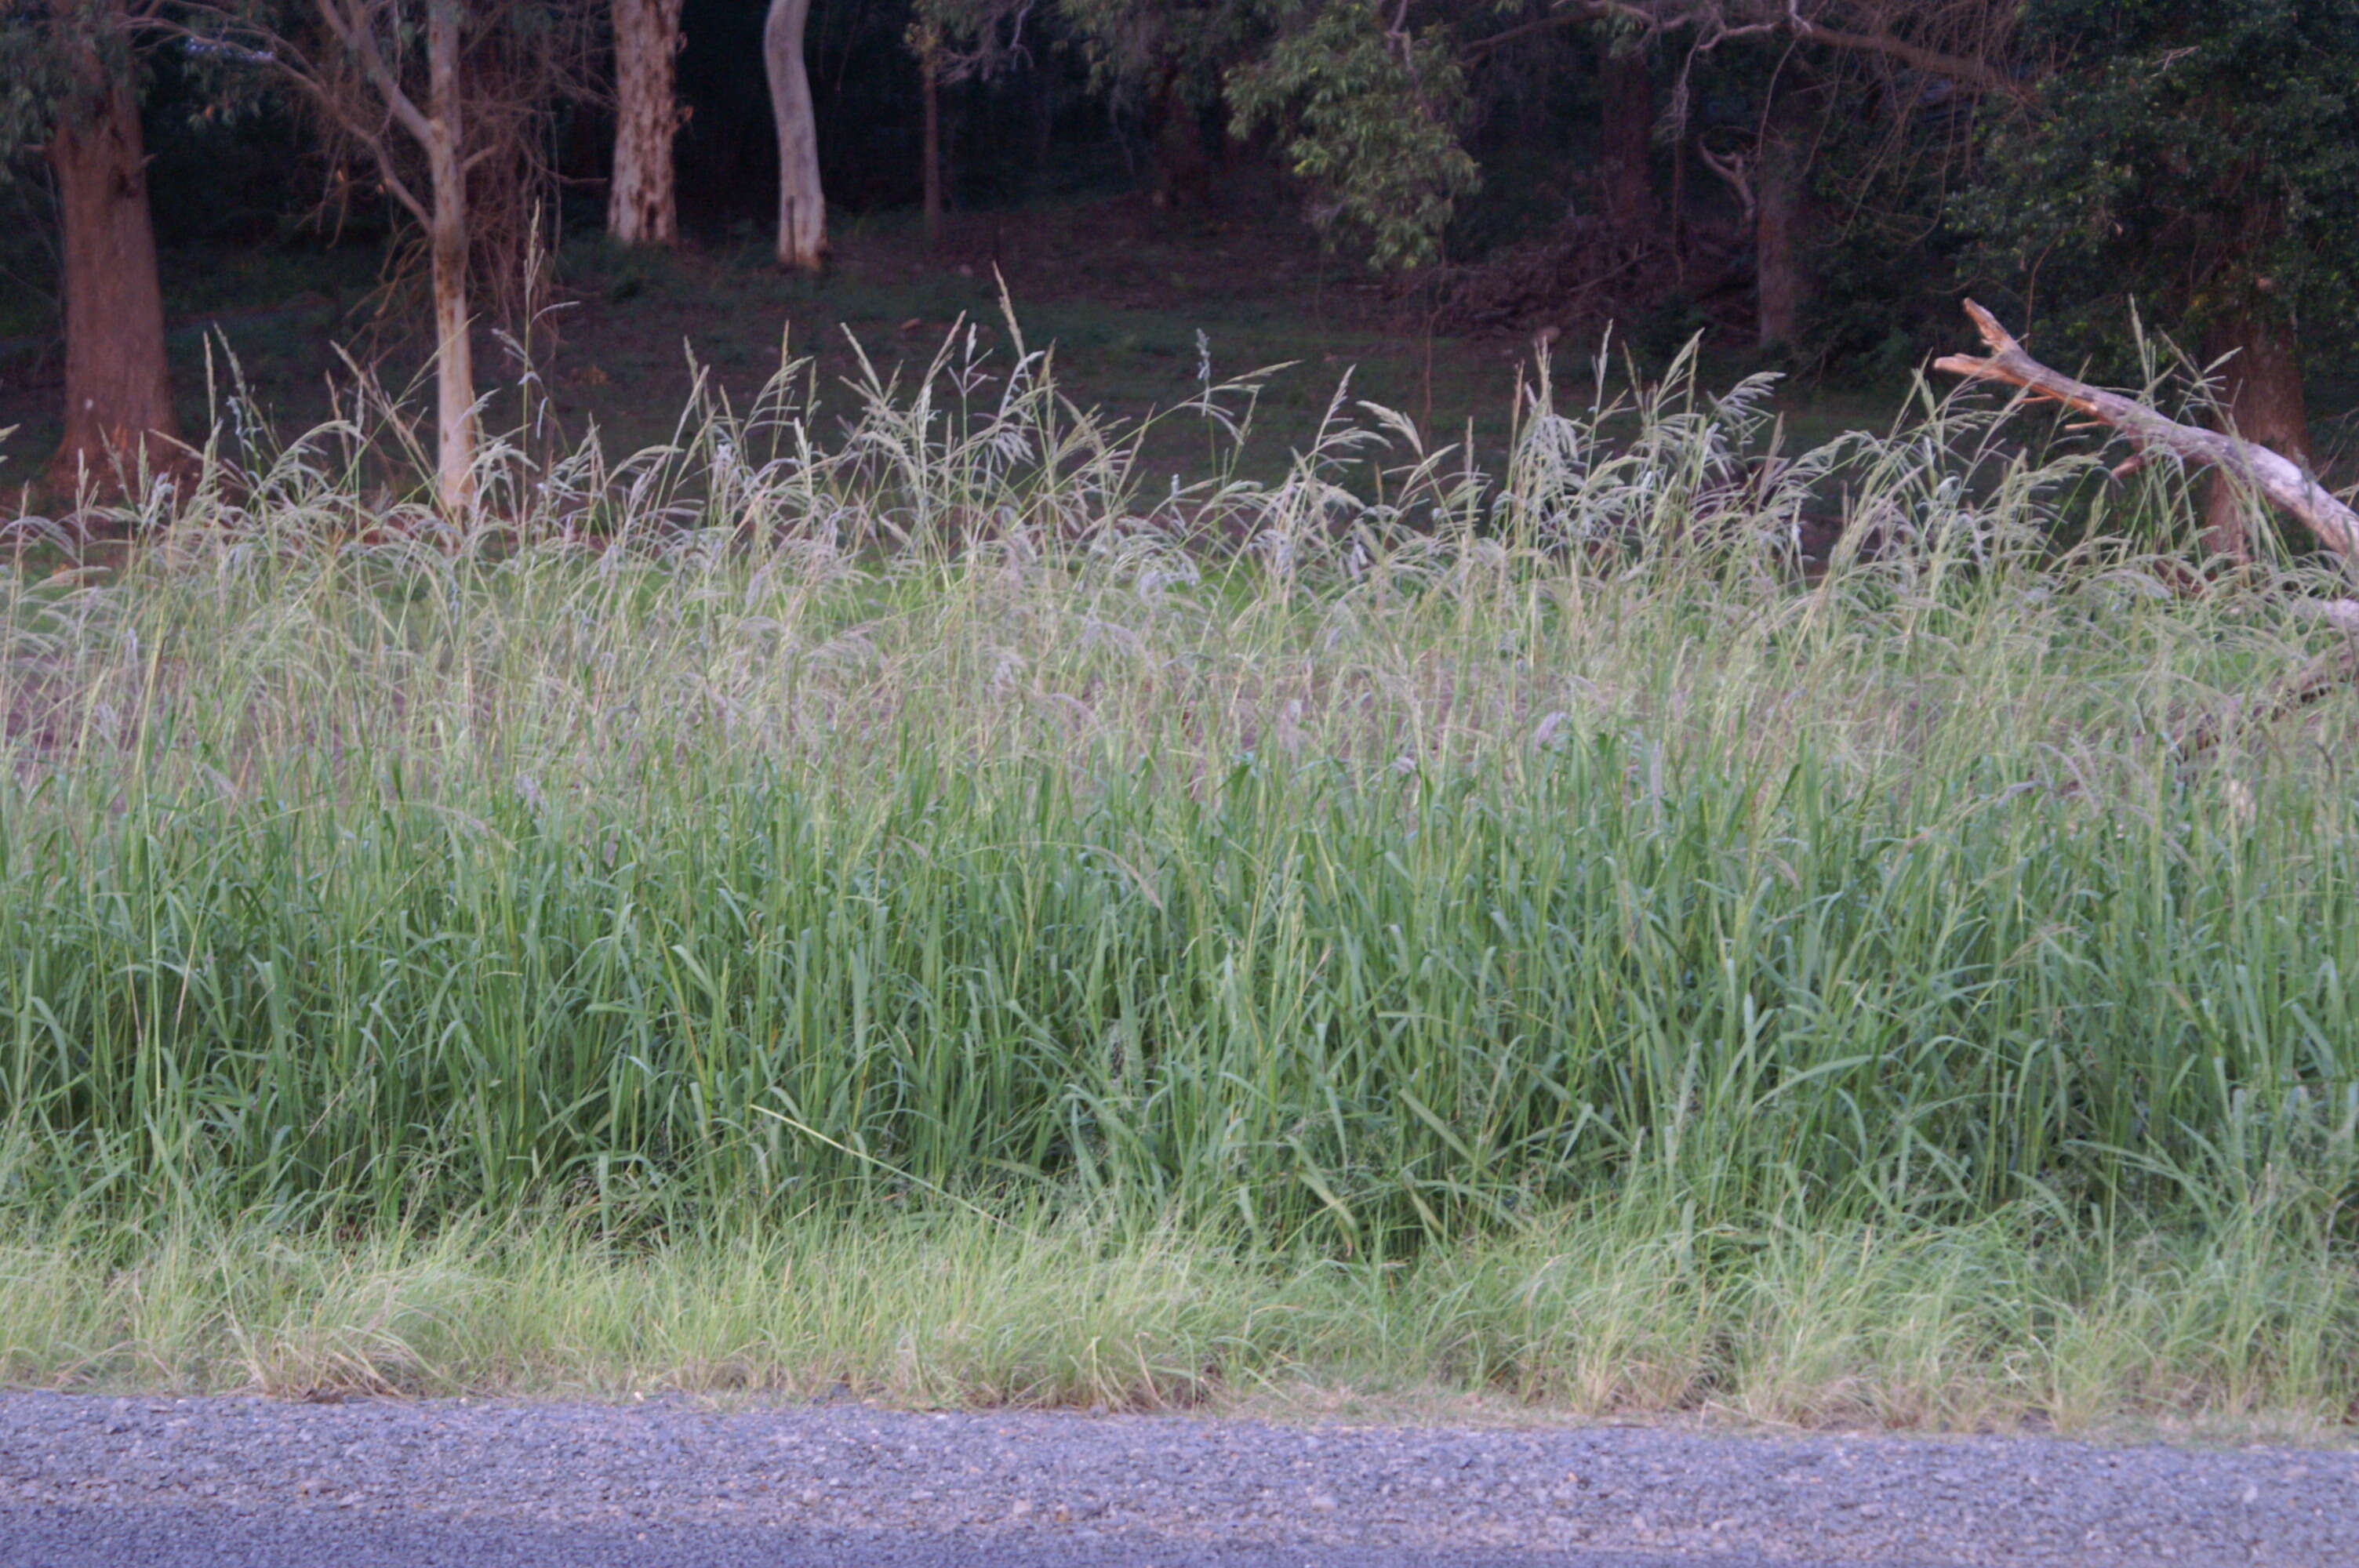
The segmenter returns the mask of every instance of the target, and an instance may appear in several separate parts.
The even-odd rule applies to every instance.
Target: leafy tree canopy
[[[1460,139],[1468,111],[1465,67],[1452,51],[1446,27],[1408,26],[1406,5],[1387,8],[1378,0],[1299,5],[1265,57],[1234,73],[1230,88],[1236,128],[1245,134],[1265,121],[1284,120],[1290,127],[1283,149],[1291,170],[1322,194],[1311,215],[1323,228],[1342,221],[1366,233],[1378,264],[1413,265],[1431,259],[1456,200],[1476,189],[1480,172]]]
[[[107,80],[127,78],[135,65],[121,0],[0,0],[0,180],[9,178],[9,166],[21,155],[44,144],[61,115],[75,113]]]
[[[1999,117],[1988,138],[1978,183],[1957,202],[1952,217],[1980,241],[1982,274],[2012,284],[2031,311],[2060,300],[2073,323],[2092,328],[2127,320],[2126,299],[2141,299],[2192,330],[2257,313],[2304,331],[2345,335],[2359,300],[2359,8],[2347,0],[2036,0],[2024,38],[2027,59],[2051,61],[2021,114]]]

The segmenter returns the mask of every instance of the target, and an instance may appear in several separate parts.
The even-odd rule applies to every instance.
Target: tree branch
[[[2330,493],[2299,466],[2264,446],[2174,421],[2134,399],[2064,376],[2032,359],[1990,313],[1970,299],[1963,304],[1989,351],[1988,356],[1948,355],[1935,362],[1934,369],[1967,378],[2018,387],[2033,400],[2055,401],[2123,434],[2137,450],[2118,474],[2158,449],[2190,463],[2223,467],[2310,527],[2349,567],[2359,564],[2359,514]],[[2236,700],[2223,712],[2201,719],[2170,739],[2181,759],[2212,750],[2237,730],[2274,721],[2346,687],[2359,673],[2359,638],[2347,629],[2341,645],[2293,670],[2263,698]],[[2325,607],[2331,616],[2349,600]]]
[[[2054,400],[2122,433],[2141,454],[2151,449],[2164,450],[2189,463],[2222,468],[2306,525],[2349,566],[2359,566],[2359,514],[2331,493],[2299,464],[2265,447],[2226,434],[2181,424],[2133,399],[2068,377],[2033,360],[1987,310],[1969,299],[1963,306],[1990,352],[1987,356],[1949,355],[1936,361],[1933,369],[1974,380],[2019,387],[2036,400]]]
[[[1788,0],[1785,26],[1796,38],[1854,52],[1878,54],[1918,70],[1947,79],[1977,92],[2021,96],[2026,87],[1983,59],[1948,54],[1898,38],[1880,25],[1872,33],[1830,27],[1800,15],[1800,0]]]
[[[371,155],[388,194],[423,224],[429,211],[399,175],[397,162],[382,137],[384,119],[394,119],[424,147],[429,123],[396,81],[357,11],[348,12],[341,0],[317,0],[317,9],[328,31],[359,63],[372,88],[382,93],[386,117],[362,116],[346,94],[338,91],[332,69],[310,58],[292,36],[255,22],[236,7],[212,0],[183,0],[178,19],[151,15],[137,24],[143,30],[216,47],[226,45],[239,49],[250,62],[274,72],[314,103],[321,114]],[[223,30],[218,36],[199,30],[197,18],[212,17]]]
[[[1750,225],[1759,209],[1750,175],[1754,157],[1740,151],[1723,157],[1714,153],[1704,140],[1698,138],[1694,144],[1695,150],[1709,170],[1729,186],[1740,202],[1742,222]]]
[[[1617,16],[1637,16],[1626,6],[1612,4],[1610,0],[1582,0],[1578,3],[1560,5],[1546,16],[1469,41],[1464,47],[1467,57],[1478,57],[1522,38]],[[1649,32],[1656,27],[1651,16],[1639,16]]]
[[[378,47],[369,16],[364,6],[350,0],[315,0],[324,25],[353,54],[364,77],[377,92],[389,114],[424,149],[432,146],[436,132],[432,122],[401,87],[397,74],[389,67]]]

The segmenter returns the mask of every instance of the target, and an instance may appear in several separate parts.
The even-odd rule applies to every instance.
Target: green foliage
[[[1267,0],[1059,0],[1055,15],[1080,40],[1098,88],[1126,98],[1172,93],[1181,102],[1202,106],[1219,98],[1223,72],[1267,33]],[[957,0],[969,6],[988,0]]]
[[[1477,189],[1480,170],[1460,139],[1468,111],[1465,71],[1442,28],[1396,31],[1377,0],[1353,0],[1312,8],[1287,29],[1264,58],[1233,74],[1230,91],[1237,133],[1245,135],[1265,122],[1283,123],[1289,132],[1284,149],[1291,169],[1319,191],[1311,214],[1321,227],[1342,223],[1366,234],[1377,265],[1408,266],[1433,260],[1457,200]]]
[[[2050,319],[2069,313],[2079,327],[2127,321],[2125,297],[2135,297],[2191,328],[2248,313],[2298,327],[2309,341],[2347,341],[2359,307],[2359,10],[2342,0],[2043,0],[2033,7],[2025,39],[2034,57],[2052,53],[2057,62],[2024,114],[2000,122],[1989,138],[1980,185],[1957,203],[1956,221],[1984,242],[1982,262]]]
[[[22,154],[45,143],[60,115],[76,114],[109,78],[128,78],[136,68],[119,0],[0,0],[0,181],[10,178],[10,167]]]
[[[9,178],[11,164],[27,149],[45,142],[53,119],[53,108],[63,88],[47,38],[30,25],[12,16],[0,20],[0,179]]]

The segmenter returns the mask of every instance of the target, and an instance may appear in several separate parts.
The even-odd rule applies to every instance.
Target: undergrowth
[[[750,411],[702,397],[670,446],[618,460],[535,422],[484,450],[476,514],[441,517],[386,481],[429,470],[401,402],[360,381],[344,418],[281,447],[230,398],[199,475],[124,514],[151,542],[107,570],[37,535],[0,589],[1,1369],[9,1377],[441,1388],[658,1382],[803,1389],[842,1379],[905,1396],[1179,1403],[1288,1374],[1430,1379],[1561,1404],[1950,1424],[2139,1410],[2353,1415],[2359,1313],[2351,1202],[2359,1168],[2359,882],[2347,697],[2191,754],[2171,739],[2338,635],[2334,586],[2292,562],[2190,599],[2157,550],[2191,526],[2182,479],[2162,470],[2107,491],[2086,460],[2009,448],[1991,414],[1923,399],[1904,427],[1784,453],[1757,380],[1714,397],[1677,373],[1636,401],[1563,410],[1535,390],[1497,471],[1346,395],[1277,483],[1236,478],[1260,378],[1202,383],[1207,480],[1150,482],[1125,428],[1061,400],[1045,353],[995,365],[962,339],[918,381],[823,390],[792,362]],[[1851,524],[1822,570],[1797,545],[1829,508]]]

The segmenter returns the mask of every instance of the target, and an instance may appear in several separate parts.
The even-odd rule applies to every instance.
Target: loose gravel
[[[625,1406],[453,1400],[296,1404],[238,1399],[119,1398],[0,1393],[0,1562],[36,1562],[7,1544],[169,1516],[195,1533],[344,1526],[356,1542],[471,1522],[493,1536],[529,1527],[613,1543],[612,1561],[636,1560],[624,1544],[694,1538],[837,1542],[810,1557],[773,1551],[766,1562],[899,1561],[880,1544],[906,1539],[970,1542],[973,1556],[1082,1563],[1275,1561],[1289,1553],[1321,1562],[1702,1562],[2014,1568],[2167,1564],[2334,1568],[2359,1566],[2359,1453],[2257,1447],[2226,1451],[2096,1445],[2047,1439],[1730,1436],[1641,1427],[1484,1430],[1282,1426],[1156,1416],[890,1412],[847,1402],[725,1412],[670,1400]]]

